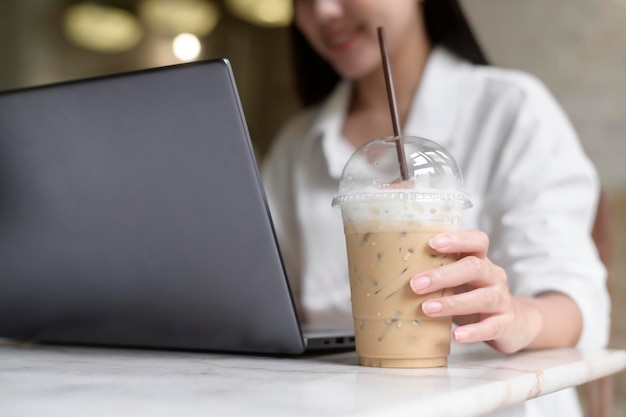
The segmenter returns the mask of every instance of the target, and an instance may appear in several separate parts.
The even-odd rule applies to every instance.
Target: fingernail
[[[452,243],[452,241],[450,237],[446,235],[438,235],[428,240],[428,244],[432,249],[444,248],[448,246]]]
[[[434,301],[427,301],[422,304],[422,309],[425,314],[437,313],[443,310],[443,306],[440,302]]]
[[[454,333],[455,340],[460,341],[462,341],[468,338],[469,336],[469,332],[465,330],[457,329]]]
[[[427,288],[431,285],[431,281],[430,277],[426,276],[420,276],[420,277],[412,279],[410,282],[411,289],[415,292],[417,293]]]

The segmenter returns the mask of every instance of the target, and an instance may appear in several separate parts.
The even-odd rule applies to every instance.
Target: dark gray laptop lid
[[[255,160],[229,63],[225,60],[209,60],[0,94],[0,336],[56,342],[167,348],[279,353],[298,353],[305,349],[275,240]]]

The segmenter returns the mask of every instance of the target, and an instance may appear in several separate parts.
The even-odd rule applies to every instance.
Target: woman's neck
[[[422,29],[416,24],[415,32],[410,35],[406,41],[389,56],[400,123],[404,124],[412,103],[415,94],[418,88],[432,47],[425,33],[421,33]],[[382,111],[389,114],[389,105],[382,64],[380,68],[360,79],[355,81],[355,87],[349,112],[370,112],[377,113]]]

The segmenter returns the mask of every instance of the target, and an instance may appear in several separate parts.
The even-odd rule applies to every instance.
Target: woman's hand
[[[562,294],[549,293],[547,299],[520,297],[513,297],[509,291],[506,272],[487,258],[489,239],[484,232],[475,230],[443,233],[436,236],[429,241],[429,245],[439,253],[460,253],[460,259],[453,263],[426,271],[413,277],[410,283],[412,290],[418,294],[426,294],[446,288],[455,288],[455,295],[430,298],[422,304],[423,312],[430,317],[453,316],[458,326],[452,334],[456,341],[463,343],[485,341],[497,350],[506,353],[512,353],[525,348],[571,345],[576,341],[581,331],[576,327],[557,340],[548,333],[552,326],[546,327],[544,322],[554,309],[563,305],[567,312],[554,312],[558,315],[580,313],[572,300]]]

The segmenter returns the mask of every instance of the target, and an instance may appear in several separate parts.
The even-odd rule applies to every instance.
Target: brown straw
[[[396,145],[398,159],[400,167],[401,176],[404,181],[409,179],[408,171],[401,132],[398,113],[396,100],[393,83],[384,31],[383,27],[378,27],[378,36],[386,84],[393,127]]]

